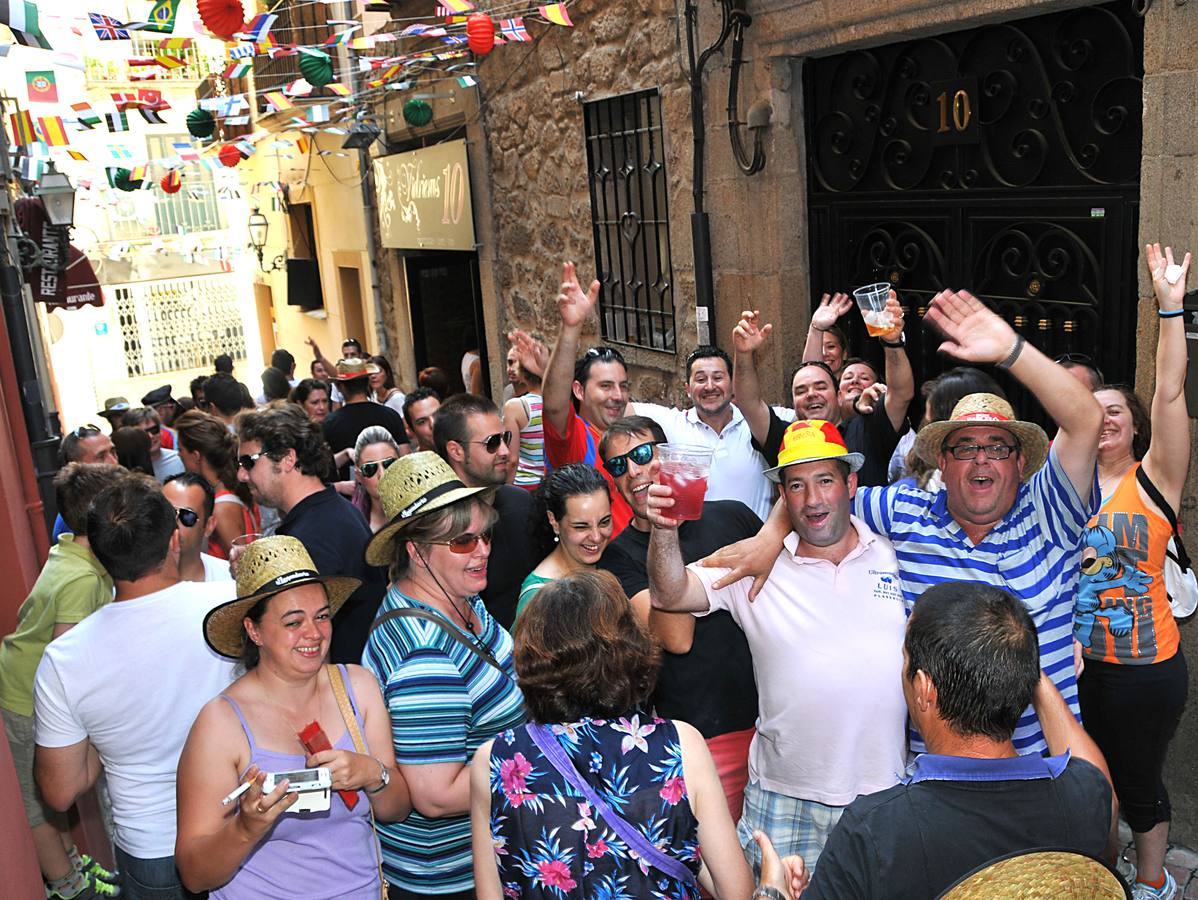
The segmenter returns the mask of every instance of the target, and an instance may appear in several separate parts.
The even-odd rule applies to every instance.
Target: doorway
[[[479,353],[484,395],[491,397],[491,388],[477,254],[472,252],[429,251],[407,255],[405,259],[416,367],[418,371],[430,366],[436,366],[444,370],[448,378],[450,394],[466,389],[462,369],[463,356],[470,351]]]

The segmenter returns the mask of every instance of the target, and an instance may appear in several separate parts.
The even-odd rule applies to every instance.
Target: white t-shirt
[[[204,642],[201,623],[208,610],[235,597],[235,583],[228,581],[220,583],[183,582],[145,597],[109,603],[46,647],[35,681],[36,744],[49,748],[68,747],[88,738],[97,749],[108,778],[117,845],[136,859],[154,859],[173,855],[176,832],[176,771],[183,744],[201,707],[231,684],[235,662],[216,655]]]
[[[205,582],[233,581],[228,560],[220,558],[201,552],[200,556],[205,570]]]
[[[151,461],[155,477],[160,483],[164,483],[170,477],[177,474],[183,473],[185,469],[180,456],[178,452],[171,449],[163,448],[157,458],[151,457]]]
[[[869,530],[860,519],[851,518],[860,540],[838,566],[827,560],[795,555],[800,539],[791,531],[760,595],[750,604],[747,595],[752,579],[746,578],[716,592],[710,586],[729,570],[687,566],[702,582],[712,610],[727,609],[749,641],[759,693],[759,717],[749,756],[749,777],[769,791],[834,806],[845,806],[858,796],[893,787],[905,771],[907,752],[906,707],[902,692],[902,649],[906,618],[895,553],[889,541]]]

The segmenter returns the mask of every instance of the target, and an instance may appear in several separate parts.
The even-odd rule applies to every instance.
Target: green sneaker
[[[86,876],[84,888],[77,893],[68,895],[60,892],[47,890],[46,897],[50,900],[111,900],[120,896],[121,888],[90,876]]]
[[[80,858],[83,874],[112,884],[117,884],[119,877],[117,873],[106,869],[88,854],[80,854]]]

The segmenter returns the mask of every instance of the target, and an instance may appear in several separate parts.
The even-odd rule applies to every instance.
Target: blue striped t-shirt
[[[507,676],[449,637],[439,624],[416,618],[394,618],[371,631],[361,662],[378,677],[391,718],[396,760],[401,766],[443,763],[469,763],[478,746],[525,721],[523,698],[515,682],[510,634],[489,615],[477,595],[469,601],[481,623],[478,640],[495,658]],[[469,813],[429,819],[414,809],[405,821],[377,825],[382,851],[384,872],[389,883],[422,894],[468,891],[473,887],[470,823]],[[401,608],[432,609],[390,586],[378,614]]]
[[[1047,463],[1019,488],[1013,507],[976,547],[948,511],[945,488],[933,494],[904,484],[858,489],[854,501],[854,512],[876,532],[889,538],[896,552],[903,595],[908,612],[924,589],[947,580],[996,584],[1024,602],[1036,625],[1043,669],[1061,693],[1074,715],[1080,719],[1073,659],[1072,632],[1073,609],[1080,576],[1079,563],[1085,525],[1097,511],[1100,497],[1096,474],[1088,501],[1082,502],[1052,448]],[[1047,748],[1037,717],[1030,706],[1021,716],[1013,738],[1019,753],[1044,752]]]

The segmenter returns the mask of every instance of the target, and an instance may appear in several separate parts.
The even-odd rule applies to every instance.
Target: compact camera
[[[281,781],[289,781],[287,793],[298,793],[297,801],[287,809],[288,813],[322,812],[330,809],[331,779],[329,769],[323,767],[289,772],[267,773],[263,785],[263,793],[270,793]]]

